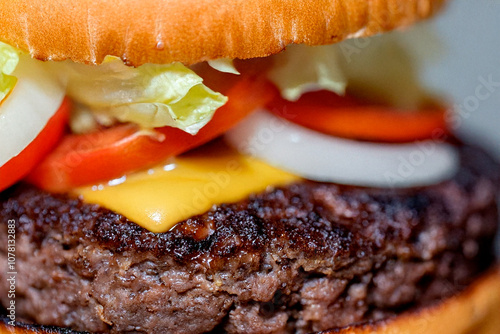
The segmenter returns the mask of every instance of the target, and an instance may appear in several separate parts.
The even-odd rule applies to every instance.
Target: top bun
[[[59,60],[70,59],[76,62],[95,64],[101,63],[107,54],[119,57],[128,64],[137,66],[146,63],[168,63],[177,61],[189,64],[220,58],[244,59],[267,56],[279,52],[291,43],[312,45],[329,44],[353,37],[367,36],[411,24],[432,15],[447,0],[182,0],[99,0],[20,0],[16,1],[0,1],[1,22],[0,27],[0,40],[28,52],[35,58],[46,60]]]

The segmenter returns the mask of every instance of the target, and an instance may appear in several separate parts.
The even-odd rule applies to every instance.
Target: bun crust
[[[422,309],[404,314],[395,318],[366,325],[355,326],[337,330],[322,332],[321,334],[417,334],[426,333],[453,334],[473,333],[478,334],[495,334],[500,333],[500,294],[500,267],[484,275],[463,292],[432,307]],[[15,334],[77,334],[77,332],[60,328],[19,324],[13,328],[5,323],[9,320],[4,318],[0,323],[0,334],[6,333]]]
[[[446,0],[239,0],[130,0],[126,1],[108,0],[50,0],[44,1],[18,0],[14,1],[0,1],[0,10],[2,22],[0,26],[0,40],[30,53],[33,57],[44,60],[61,60],[70,59],[76,62],[99,64],[107,54],[120,57],[129,65],[140,65],[146,63],[168,63],[176,61],[191,64],[207,60],[221,58],[244,59],[267,56],[279,52],[291,43],[314,45],[334,43],[348,38],[367,36],[405,26],[430,16],[440,8]]]
[[[500,333],[500,281],[500,267],[485,275],[475,282],[462,293],[450,298],[435,306],[407,313],[392,319],[382,321],[372,324],[349,327],[344,329],[324,332],[321,334],[417,334],[424,333],[457,334],[473,333],[478,334],[495,334]]]

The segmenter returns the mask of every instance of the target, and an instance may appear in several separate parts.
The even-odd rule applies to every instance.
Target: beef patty
[[[433,186],[409,190],[370,189],[304,181],[258,194],[238,203],[215,206],[208,212],[179,223],[170,232],[155,234],[106,209],[66,196],[52,195],[26,185],[18,185],[0,195],[0,263],[5,269],[7,260],[7,222],[14,219],[16,226],[16,312],[24,321],[101,332],[199,333],[207,331],[237,333],[311,332],[389,317],[409,309],[428,305],[459,291],[490,266],[493,260],[492,246],[498,218],[495,197],[499,182],[497,165],[477,149],[461,147],[461,169],[452,180]],[[8,305],[6,273],[3,269],[0,273],[0,296],[4,306]]]

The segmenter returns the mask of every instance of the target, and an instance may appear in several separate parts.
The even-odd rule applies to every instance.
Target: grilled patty
[[[461,146],[461,169],[452,180],[434,186],[404,190],[370,189],[304,181],[258,194],[238,203],[215,206],[208,212],[180,223],[169,232],[157,234],[149,232],[118,214],[67,196],[49,194],[21,183],[0,195],[0,266],[7,267],[7,222],[14,219],[16,226],[16,314],[24,321],[98,332],[200,333],[209,331],[235,333],[311,332],[389,317],[412,308],[424,307],[459,291],[490,266],[493,260],[493,242],[498,220],[495,199],[499,182],[498,166],[481,151]],[[0,297],[5,308],[9,304],[6,270],[0,272]]]

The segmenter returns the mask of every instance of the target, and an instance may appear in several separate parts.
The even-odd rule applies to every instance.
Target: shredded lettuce
[[[347,40],[336,44],[312,47],[303,45],[291,45],[283,52],[275,56],[273,61],[274,67],[269,73],[269,77],[279,88],[283,97],[294,102],[305,92],[324,89],[343,95],[346,90],[355,95],[366,98],[390,104],[396,107],[412,109],[432,99],[419,80],[415,62],[412,56],[418,49],[432,49],[436,54],[436,37],[432,30],[419,30],[415,35],[427,36],[416,45],[414,38],[409,41],[409,32],[401,33],[395,32],[368,38]]]
[[[17,81],[16,77],[11,75],[15,69],[19,61],[19,55],[18,51],[14,48],[0,41],[0,103],[5,98],[14,87]]]
[[[343,71],[348,80],[348,91],[358,96],[390,105],[402,109],[417,109],[433,98],[419,78],[418,62],[415,56],[417,52],[428,52],[427,60],[439,54],[439,43],[433,31],[424,26],[403,32],[397,31],[360,40],[348,40],[337,44],[342,55],[340,58]],[[422,40],[416,44],[415,36],[419,36]]]
[[[226,103],[227,98],[203,85],[201,77],[180,63],[174,63],[165,65],[147,64],[134,68],[126,66],[119,58],[108,56],[100,66],[90,66],[68,62],[54,64],[63,77],[67,85],[67,94],[81,107],[99,115],[112,117],[123,122],[133,122],[145,128],[151,128],[167,126],[175,127],[195,135],[211,118],[215,110]]]
[[[234,74],[239,75],[240,73],[236,68],[234,65],[233,60],[228,58],[219,58],[221,59],[209,60],[208,62],[209,66],[221,72]]]
[[[304,92],[322,89],[330,90],[339,94],[344,94],[347,82],[339,65],[339,55],[335,45],[321,46],[290,45],[286,51],[275,56],[274,62],[275,66],[269,73],[269,77],[279,88],[283,97],[291,101],[296,101]]]

